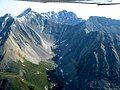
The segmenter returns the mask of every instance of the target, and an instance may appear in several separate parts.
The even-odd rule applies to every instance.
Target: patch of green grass
[[[28,87],[29,86],[26,81],[22,81],[21,77],[18,76],[18,75],[6,72],[0,72],[0,79],[2,79],[6,78],[10,79],[10,81],[12,88],[11,86],[12,90],[29,90]]]
[[[9,68],[7,68],[5,72],[1,72],[0,74],[0,78],[4,77],[8,77],[12,79],[13,83],[12,81],[13,90],[15,87],[15,90],[28,90],[28,87],[32,89],[30,90],[45,90],[45,85],[46,87],[50,84],[49,83],[47,79],[46,69],[47,70],[51,70],[55,68],[55,65],[53,61],[48,61],[50,62],[46,61],[47,62],[42,61],[37,65],[38,64],[34,64],[26,60],[23,63],[19,61],[15,62],[14,61],[9,64]]]

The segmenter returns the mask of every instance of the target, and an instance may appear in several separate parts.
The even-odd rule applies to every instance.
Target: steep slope
[[[53,57],[52,53],[49,53],[50,50],[47,48],[43,47],[43,44],[45,47],[45,45],[40,36],[40,35],[30,28],[26,26],[23,26],[23,23],[20,23],[18,19],[15,17],[10,16],[12,15],[7,14],[6,15],[0,18],[1,23],[0,36],[0,77],[0,89],[3,90],[14,90],[12,89],[19,90],[17,89],[24,90],[43,90],[49,88],[49,83],[47,80],[47,76],[46,71],[48,70],[55,69],[53,68],[57,66],[56,65],[51,59]]]
[[[22,86],[14,87],[14,83],[16,82],[21,85],[24,84],[23,88],[26,90],[28,89],[43,90],[51,89],[56,90],[89,90],[93,89],[98,90],[110,90],[108,89],[116,90],[120,90],[120,84],[119,86],[120,80],[120,46],[119,42],[120,42],[120,20],[114,20],[109,18],[101,17],[91,16],[87,21],[77,17],[74,13],[63,10],[58,13],[53,12],[43,13],[40,14],[31,10],[31,8],[28,8],[22,13],[16,17],[12,17],[11,15],[7,14],[0,18],[0,62],[0,66],[1,74],[0,72],[1,83],[0,88],[6,88],[3,84],[5,81],[9,88],[18,88]],[[47,70],[47,75],[46,73]]]
[[[107,33],[99,32],[92,32],[88,34],[81,42],[82,43],[86,41],[88,37],[92,39],[88,41],[87,42],[85,46],[81,45],[79,46],[81,47],[79,59],[77,67],[78,82],[79,88],[84,89],[88,89],[86,90],[92,89],[96,89],[100,90],[101,89],[105,90],[114,89],[112,90],[116,89],[119,90],[119,77],[120,71],[119,73],[120,68],[120,64],[118,52],[117,48],[118,49],[116,45],[117,45],[115,38],[110,35],[105,34]],[[91,34],[90,36],[88,35]],[[90,46],[87,46],[88,45]]]
[[[120,66],[120,59],[119,52],[120,54],[119,39],[119,35],[120,21],[118,20],[113,20],[109,18],[102,17],[98,17],[94,16],[96,17],[91,17],[81,25],[79,24],[79,31],[78,33],[76,26],[73,27],[77,30],[72,33],[72,35],[66,35],[66,38],[64,42],[64,39],[62,43],[63,44],[59,43],[57,48],[53,49],[56,54],[56,55],[53,59],[55,60],[58,65],[57,69],[47,73],[50,75],[51,79],[50,81],[54,81],[56,83],[56,87],[53,88],[60,90],[59,89],[61,88],[67,90],[89,90],[94,89],[101,90],[107,90],[112,89],[119,90],[120,88],[119,84]],[[70,30],[69,32],[71,32],[72,28]],[[68,36],[70,38],[67,40]],[[74,33],[77,33],[76,36]]]

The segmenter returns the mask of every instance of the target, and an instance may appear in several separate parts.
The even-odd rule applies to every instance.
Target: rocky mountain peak
[[[79,23],[83,20],[82,19],[77,17],[73,12],[69,12],[65,10],[64,10],[62,11],[61,11],[57,13],[53,12],[43,13],[41,15],[51,21],[57,23],[63,24],[74,25]]]
[[[26,15],[33,10],[30,9],[32,8],[27,8],[27,9],[23,11],[20,15],[16,16],[19,18]]]
[[[26,68],[24,64],[25,60],[35,64],[32,66],[34,66],[42,61],[45,63],[52,59],[59,66],[52,70],[47,72],[48,76],[48,80],[52,82],[53,88],[57,88],[55,90],[63,89],[68,90],[89,90],[94,89],[101,90],[109,90],[111,89],[116,90],[120,90],[120,61],[120,20],[114,20],[109,18],[92,16],[86,21],[82,19],[77,17],[73,12],[69,12],[65,10],[61,11],[57,13],[53,12],[41,13],[34,12],[29,8],[25,10],[25,11],[15,18],[7,14],[0,18],[0,27],[1,25],[0,32],[0,59],[1,61],[0,66],[4,71],[5,67],[11,69],[7,66],[10,62],[20,60],[20,64],[21,64],[24,70],[20,70],[20,75],[25,78],[20,79],[22,80],[26,79],[27,75],[24,77],[25,72]],[[34,76],[41,74],[39,71],[34,71],[35,75]],[[89,33],[86,32],[89,31]],[[43,64],[46,65],[48,64]]]

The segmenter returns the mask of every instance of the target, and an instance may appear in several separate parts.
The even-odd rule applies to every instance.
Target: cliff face
[[[36,88],[30,85],[30,89],[31,87],[39,90],[41,83],[39,82],[33,82],[30,79],[30,74],[33,76],[39,73],[44,71],[44,75],[47,76],[45,72],[47,71],[48,77],[48,82],[46,78],[46,83],[42,84],[43,85],[42,89],[47,87],[49,80],[50,82],[50,88],[57,89],[57,90],[61,89],[70,90],[92,90],[90,89],[105,90],[111,89],[120,90],[120,84],[119,86],[120,81],[119,77],[120,73],[120,55],[119,57],[120,51],[120,44],[119,46],[120,39],[119,32],[120,26],[120,20],[114,20],[109,18],[92,16],[87,21],[77,17],[74,13],[65,11],[65,10],[58,13],[52,12],[38,14],[29,8],[22,13],[18,17],[13,17],[7,14],[0,18],[0,58],[1,62],[0,63],[0,67],[1,71],[16,73],[20,75],[22,71],[22,78],[29,82],[35,83]],[[34,72],[27,72],[31,67]],[[13,66],[17,67],[17,65],[21,66],[14,69]],[[23,87],[28,89],[29,85],[25,85],[27,86]],[[40,77],[36,75],[34,79],[38,78]],[[43,70],[43,71],[39,71],[38,67]],[[56,67],[53,69],[51,71],[51,67]],[[33,70],[37,68],[38,72]],[[13,62],[17,62],[17,64],[13,64]],[[25,69],[25,66],[30,67]],[[40,67],[39,64],[45,68]],[[41,62],[45,62],[42,65]],[[50,60],[51,58],[54,62]],[[29,78],[26,76],[28,74]],[[39,86],[36,84],[39,83]],[[57,67],[56,66],[57,63]]]
[[[107,18],[103,17],[90,17],[89,20],[85,21],[73,26],[75,27],[73,28],[70,26],[70,28],[67,33],[67,28],[65,32],[61,34],[63,35],[60,39],[62,40],[59,42],[57,42],[57,47],[53,50],[56,55],[53,59],[58,64],[58,68],[55,70],[48,73],[51,75],[51,82],[52,80],[57,83],[55,88],[57,89],[61,88],[61,87],[66,89],[64,90],[78,90],[82,89],[85,90],[96,89],[100,90],[102,89],[106,90],[111,89],[115,89],[119,90],[119,77],[120,71],[119,73],[120,68],[119,53],[119,37],[120,31],[119,33],[120,24],[119,26],[120,21]],[[53,76],[57,75],[56,76],[56,77]],[[53,75],[51,74],[54,73]],[[58,79],[56,78],[59,77]]]

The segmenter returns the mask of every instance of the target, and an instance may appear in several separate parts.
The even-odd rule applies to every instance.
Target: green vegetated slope
[[[49,61],[45,62],[42,61],[38,64],[40,65],[34,64],[26,60],[23,62],[19,61],[15,62],[14,61],[9,64],[8,68],[6,68],[6,70],[2,72],[0,72],[0,80],[1,84],[5,84],[1,86],[3,87],[1,88],[0,89],[0,90],[3,89],[3,90],[7,87],[8,90],[9,88],[13,90],[46,90],[48,87],[49,83],[47,79],[46,70],[50,70],[54,68],[55,64],[52,61],[48,62]]]

